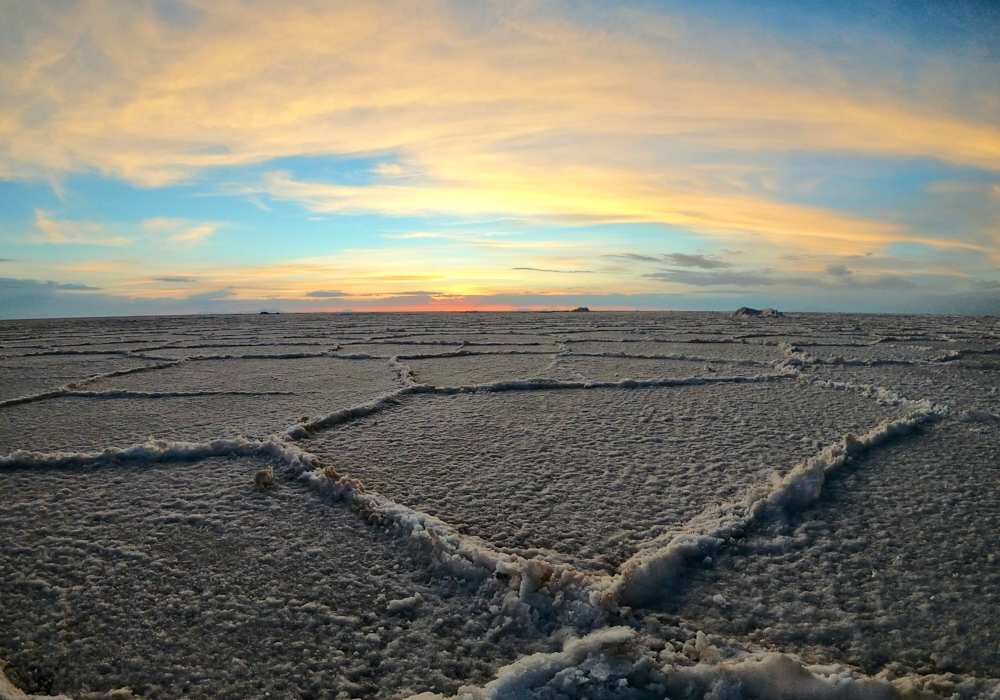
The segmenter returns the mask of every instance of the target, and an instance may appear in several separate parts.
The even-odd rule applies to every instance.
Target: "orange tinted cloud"
[[[871,61],[866,75],[851,74],[820,52],[785,49],[771,38],[747,36],[724,26],[692,25],[673,15],[634,10],[606,17],[606,29],[582,11],[575,17],[538,5],[485,4],[475,18],[460,4],[434,1],[350,3],[244,3],[226,0],[198,3],[204,16],[191,28],[175,28],[144,5],[96,0],[56,12],[38,9],[33,40],[18,60],[0,64],[3,112],[0,125],[6,173],[93,169],[154,185],[182,178],[210,165],[248,163],[286,155],[404,150],[420,168],[433,173],[439,162],[537,148],[563,160],[567,141],[581,162],[641,160],[643,146],[628,140],[655,136],[726,148],[860,152],[896,156],[928,156],[981,167],[1000,168],[1000,131],[996,106],[981,96],[997,88],[997,79],[981,78],[966,95],[949,88],[956,74],[966,79],[984,67],[912,55],[908,59],[929,64],[909,85],[879,71],[880,49],[867,47]],[[12,22],[27,11],[12,7]]]

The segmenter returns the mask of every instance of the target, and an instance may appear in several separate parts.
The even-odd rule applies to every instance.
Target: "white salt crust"
[[[490,659],[463,682],[453,664],[435,680],[394,652],[365,652],[377,669],[395,659],[390,684],[358,685],[343,669],[321,673],[305,686],[306,660],[251,671],[264,686],[314,697],[403,695],[428,691],[456,697],[824,697],[994,697],[997,687],[985,662],[936,656],[930,666],[852,657],[816,664],[816,653],[779,634],[777,648],[763,648],[755,635],[716,637],[668,611],[720,561],[826,501],[827,481],[870,468],[935,425],[955,425],[984,439],[996,435],[989,395],[932,381],[868,382],[946,366],[989,383],[997,348],[995,320],[940,317],[856,317],[814,315],[739,321],[713,314],[596,314],[396,315],[319,316],[78,321],[59,326],[35,321],[16,328],[0,323],[0,344],[51,357],[134,357],[141,346],[143,363],[164,365],[72,386],[54,380],[49,390],[14,396],[0,410],[22,429],[7,432],[11,452],[0,460],[0,484],[84,475],[109,481],[120,470],[189,470],[191,486],[203,485],[197,465],[270,463],[278,469],[277,492],[311,498],[293,485],[300,482],[322,498],[297,502],[296,510],[349,514],[335,504],[348,504],[378,537],[410,544],[408,569],[423,580],[463,582],[455,613],[484,625],[489,643],[476,652]],[[369,455],[363,439],[390,423],[386,437],[414,431],[413,417],[425,415],[415,449],[434,436],[434,415],[444,428],[463,412],[493,420],[503,406],[533,425],[527,406],[542,404],[545,421],[556,415],[569,427],[580,405],[630,425],[628,412],[612,410],[633,400],[661,412],[698,404],[698,391],[724,409],[690,413],[695,431],[674,431],[677,438],[696,434],[726,455],[724,422],[745,395],[810,396],[782,417],[789,432],[771,437],[773,461],[739,482],[739,460],[722,469],[743,494],[721,484],[708,488],[702,506],[657,532],[622,538],[624,560],[599,558],[616,545],[614,536],[596,536],[590,553],[492,542],[483,519],[480,537],[470,533],[472,522],[454,523],[445,495],[427,512],[406,496],[407,471],[398,472],[403,488],[363,486],[346,446]],[[187,677],[216,695],[246,672],[223,668],[206,681],[191,655],[172,672],[143,661],[113,679],[153,697],[181,697],[172,677]],[[441,596],[428,587],[396,590],[361,604],[377,626],[395,630],[392,620],[423,620]],[[63,667],[59,690],[80,698],[130,691],[84,683],[94,664]],[[641,425],[650,425],[647,464],[669,463],[670,447],[640,409],[630,415]],[[636,494],[657,493],[661,509],[685,513],[669,495],[676,489],[690,508],[692,488],[666,488],[646,478]],[[137,418],[121,439],[95,419],[117,404]],[[850,349],[895,344],[954,345],[945,352],[918,351],[876,356]],[[608,479],[604,469],[591,493],[613,496],[632,481]],[[316,411],[346,379],[348,409]],[[351,376],[364,363],[382,364],[384,385]],[[10,513],[38,517],[39,498],[20,501],[15,490]],[[710,599],[720,609],[736,604],[739,595],[710,585]],[[418,352],[389,355],[350,351],[394,344],[417,348]],[[647,350],[682,345],[712,348],[697,357]],[[400,555],[375,554],[377,547],[363,536],[353,551],[405,563]],[[767,425],[751,409],[744,418],[736,410],[736,431]],[[211,418],[226,404],[240,406],[243,423]],[[3,558],[4,572],[28,581],[26,563]],[[676,362],[671,371],[643,376],[627,369]],[[270,401],[287,406],[264,422],[252,420]],[[206,522],[190,515],[166,516],[162,526]],[[777,594],[794,595],[803,582],[785,576]],[[571,431],[549,442],[549,449],[567,449],[575,439]],[[45,450],[45,434],[75,432],[75,437],[50,440],[63,451]],[[164,439],[129,439],[143,423]],[[645,517],[626,502],[618,507],[622,521]],[[207,421],[169,421],[180,410],[196,418],[208,406]],[[604,375],[587,377],[573,362],[592,362]],[[712,463],[695,450],[687,461],[710,472]],[[356,434],[336,450],[317,449],[341,435]],[[136,402],[160,403],[165,421],[154,411],[136,411]],[[614,435],[616,427],[597,423],[585,435]],[[468,629],[445,635],[459,645],[473,641]],[[52,594],[28,583],[25,602]],[[247,596],[238,579],[228,579],[229,596]],[[290,369],[295,362],[324,363],[303,373]],[[588,509],[586,497],[571,490],[562,495]],[[615,518],[593,517],[594,536]],[[67,529],[87,523],[83,513],[68,516]],[[7,668],[11,678],[27,678],[32,668]],[[120,614],[114,603],[97,617],[112,621]],[[9,658],[33,649],[7,642]],[[810,404],[830,415],[824,420],[809,417]],[[621,395],[626,403],[598,408],[607,398]],[[32,619],[4,608],[30,630]],[[257,367],[249,383],[237,367]],[[892,374],[854,375],[853,371],[891,370]],[[73,411],[43,410],[74,401]],[[376,587],[391,578],[383,572],[370,585]],[[211,642],[193,653],[212,656]],[[428,467],[442,459],[431,450]],[[53,623],[38,619],[36,632]]]

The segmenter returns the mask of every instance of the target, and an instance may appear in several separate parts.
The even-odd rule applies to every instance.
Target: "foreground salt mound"
[[[483,686],[463,686],[450,700],[659,700],[666,698],[717,700],[932,700],[946,693],[958,698],[990,696],[998,690],[996,681],[969,679],[955,680],[941,676],[893,678],[867,678],[843,666],[806,666],[796,659],[781,653],[753,652],[700,633],[682,644],[663,639],[656,630],[615,627],[600,630],[582,638],[569,639],[561,652],[529,655],[500,670],[494,680]],[[412,697],[408,700],[448,700],[444,695],[427,692]]]
[[[1000,571],[994,541],[999,521],[994,504],[1000,499],[1000,448],[995,431],[952,421],[925,428],[923,434],[885,447],[829,478],[822,499],[814,506],[747,538],[745,542],[719,557],[712,568],[699,571],[677,601],[676,612],[707,630],[722,634],[746,636],[796,652],[816,663],[849,663],[873,674],[888,666],[895,674],[960,672],[1000,677],[1000,611]]]
[[[753,484],[767,484],[773,471],[786,469],[848,433],[861,431],[901,412],[847,391],[829,391],[785,379],[762,383],[696,385],[643,389],[586,389],[414,395],[392,409],[316,435],[300,444],[394,501],[437,516],[462,532],[480,537],[508,552],[563,560],[591,570],[612,572],[645,542],[679,528],[711,504],[738,499]]]
[[[436,571],[418,548],[367,524],[347,509],[326,505],[294,481],[279,480],[270,491],[255,490],[250,481],[263,462],[247,458],[210,458],[201,462],[53,470],[0,471],[0,522],[4,523],[0,552],[0,655],[10,680],[26,692],[80,696],[126,687],[147,698],[211,697],[216,698],[335,696],[341,691],[357,697],[383,697],[427,689],[451,692],[473,677],[485,683],[499,666],[532,649],[545,648],[548,642],[506,617],[504,630],[496,626],[496,584],[469,582]]]

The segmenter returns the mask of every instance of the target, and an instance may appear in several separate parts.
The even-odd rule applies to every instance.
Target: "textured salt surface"
[[[421,383],[442,386],[462,386],[506,380],[524,379],[547,376],[546,371],[552,361],[552,356],[540,355],[519,355],[473,355],[416,360],[401,360],[412,370],[415,380]]]
[[[953,362],[910,366],[886,365],[873,367],[865,366],[820,366],[808,370],[815,376],[837,382],[889,387],[907,397],[933,396],[937,401],[946,401],[961,411],[983,411],[1000,414],[1000,355],[972,355]]]
[[[587,353],[674,356],[679,359],[692,358],[719,361],[734,361],[772,363],[781,359],[782,353],[778,347],[752,343],[688,342],[658,342],[636,339],[627,339],[622,342],[596,341],[582,341],[574,340],[566,345],[570,352],[580,354]]]
[[[125,685],[146,697],[337,697],[342,690],[355,697],[381,697],[420,688],[454,692],[460,682],[486,681],[499,665],[545,641],[492,629],[490,585],[469,584],[435,572],[406,542],[369,526],[345,509],[324,504],[298,485],[281,482],[271,491],[254,490],[250,478],[264,463],[247,459],[209,459],[197,463],[87,469],[42,473],[19,471],[0,473],[0,578],[4,592],[0,613],[0,657],[9,660],[8,676],[31,693],[108,691]],[[391,604],[420,595],[419,602]]]
[[[381,357],[389,357],[399,355],[415,355],[454,352],[462,348],[461,343],[454,342],[442,343],[429,342],[423,343],[392,343],[388,342],[370,343],[346,342],[341,344],[338,354],[366,354]]]
[[[144,697],[396,697],[423,692],[482,698],[992,698],[1000,694],[995,550],[1000,376],[1000,321],[991,318],[811,315],[735,320],[726,313],[558,313],[281,315],[0,322],[0,490],[0,666],[24,689],[90,700],[125,685]],[[276,469],[277,488],[258,491],[250,482],[267,458]]]
[[[734,499],[754,482],[766,482],[772,471],[785,469],[848,432],[878,423],[893,412],[853,393],[823,390],[784,379],[764,384],[717,384],[629,390],[608,389],[413,396],[394,409],[318,435],[301,445],[393,500],[439,517],[497,545],[524,553],[549,549],[580,565],[612,571],[634,552],[638,544],[676,528],[712,503]]]
[[[665,377],[676,378],[708,376],[733,376],[750,377],[770,372],[770,367],[753,364],[738,364],[720,363],[709,360],[646,359],[638,358],[603,357],[577,357],[572,354],[560,357],[558,371],[564,374],[571,373],[595,381],[619,381],[623,379],[652,379]],[[556,378],[550,370],[546,370],[545,375]]]
[[[192,356],[211,357],[243,357],[247,356],[282,359],[297,356],[314,356],[332,354],[337,346],[335,340],[328,343],[302,345],[272,344],[216,345],[207,345],[199,347],[180,347],[172,345],[167,347],[151,347],[135,354],[141,357],[184,359]]]
[[[0,401],[12,399],[16,397],[35,393],[91,377],[95,375],[147,366],[155,363],[147,360],[111,355],[45,355],[43,356],[25,356],[0,359]]]
[[[89,384],[84,390],[109,394],[86,397],[64,397],[24,405],[18,410],[9,410],[0,426],[0,453],[19,449],[41,451],[91,451],[110,446],[124,447],[150,438],[201,441],[241,435],[259,438],[278,432],[306,417],[314,418],[328,412],[331,407],[360,404],[394,388],[394,376],[384,361],[309,359],[277,360],[215,360],[184,363],[157,371],[117,377]],[[209,395],[169,396],[171,392],[195,394],[203,391]],[[152,397],[134,396],[139,392],[152,393]],[[115,392],[130,392],[134,395],[115,396]]]
[[[327,358],[292,358],[280,359],[255,359],[201,360],[165,368],[159,372],[137,374],[106,379],[92,385],[94,389],[119,389],[137,391],[281,391],[294,393],[306,402],[311,400],[324,401],[327,407],[350,405],[363,402],[366,398],[392,389],[392,374],[388,371],[386,363],[378,360],[346,360]]]
[[[707,630],[726,635],[746,635],[802,654],[814,662],[848,662],[872,673],[894,663],[925,670],[954,671],[1000,676],[1000,567],[995,542],[1000,520],[995,504],[1000,500],[1000,447],[995,430],[954,423],[926,429],[917,437],[882,449],[830,479],[823,499],[814,507],[753,536],[715,562],[712,568],[699,571],[677,605],[676,612]]]

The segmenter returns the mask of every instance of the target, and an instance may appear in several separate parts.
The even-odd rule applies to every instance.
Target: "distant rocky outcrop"
[[[767,308],[760,310],[747,307],[741,307],[733,313],[733,317],[739,318],[742,317],[757,317],[776,318],[781,317],[784,315],[775,309],[771,308]]]
[[[578,307],[572,310],[574,312],[588,312],[591,310],[587,307]]]

